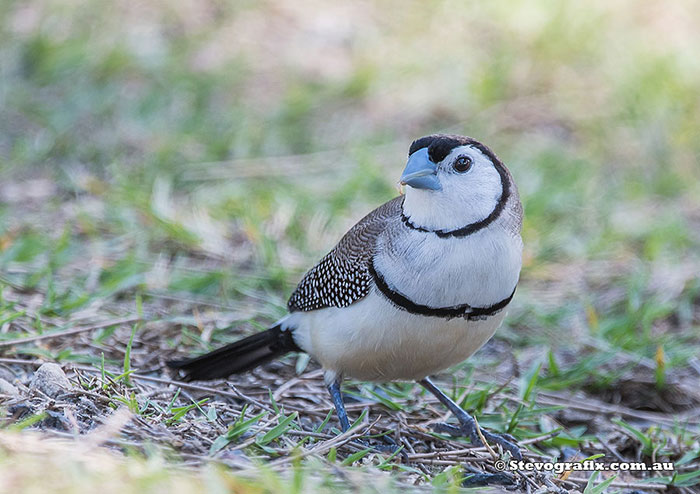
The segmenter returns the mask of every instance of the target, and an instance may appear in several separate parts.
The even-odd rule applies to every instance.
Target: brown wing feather
[[[388,220],[392,218],[400,218],[403,197],[401,196],[386,203],[369,213],[347,232],[335,247],[319,263],[305,274],[288,301],[289,312],[302,311],[310,311],[330,307],[346,307],[363,298],[369,293],[372,283],[372,277],[369,272],[369,262],[374,252],[377,237],[386,227]]]

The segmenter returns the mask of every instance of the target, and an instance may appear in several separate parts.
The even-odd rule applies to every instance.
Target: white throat
[[[415,227],[431,230],[454,230],[484,220],[494,211],[503,193],[503,186],[500,174],[489,158],[478,150],[469,146],[460,146],[452,151],[439,165],[439,169],[452,162],[456,156],[468,150],[469,154],[475,158],[472,169],[462,176],[439,171],[441,190],[414,189],[410,186],[406,188],[403,206],[403,213]]]

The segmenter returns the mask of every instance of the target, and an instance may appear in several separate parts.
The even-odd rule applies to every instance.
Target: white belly
[[[441,371],[466,359],[480,348],[494,333],[505,315],[505,310],[485,320],[469,321],[461,318],[447,319],[411,314],[394,306],[374,289],[366,298],[346,308],[329,308],[308,312],[296,312],[286,317],[283,322],[284,327],[296,328],[293,335],[298,345],[320,363],[330,375],[346,376],[369,381],[417,380]]]

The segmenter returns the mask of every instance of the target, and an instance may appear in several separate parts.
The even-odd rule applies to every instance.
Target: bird
[[[523,245],[521,234],[523,211],[515,181],[508,169],[490,148],[471,137],[435,133],[415,140],[410,146],[407,163],[399,181],[405,192],[368,213],[342,237],[335,247],[304,275],[288,300],[288,313],[271,327],[206,354],[167,363],[186,381],[218,379],[245,372],[291,352],[306,352],[320,365],[343,432],[351,428],[340,388],[344,377],[371,382],[416,381],[446,406],[459,424],[436,424],[435,431],[467,438],[475,445],[498,444],[515,458],[523,458],[520,449],[512,435],[493,433],[479,427],[477,421],[437,387],[430,377],[467,359],[495,334],[515,293],[520,275]]]

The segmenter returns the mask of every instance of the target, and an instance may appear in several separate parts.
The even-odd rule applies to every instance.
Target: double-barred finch
[[[350,428],[339,386],[344,376],[370,381],[416,380],[446,405],[459,421],[459,426],[440,425],[438,431],[469,437],[474,444],[481,444],[480,433],[490,443],[500,445],[518,459],[522,456],[512,437],[477,429],[475,420],[445,395],[427,377],[465,360],[493,336],[515,291],[521,267],[522,242],[521,238],[522,210],[516,187],[508,170],[489,148],[468,136],[432,135],[413,141],[400,183],[408,186],[404,194],[384,204],[360,220],[321,261],[305,275],[288,301],[289,314],[269,329],[199,357],[169,364],[190,381],[221,378],[248,370],[291,351],[306,352],[321,364],[343,430]]]

